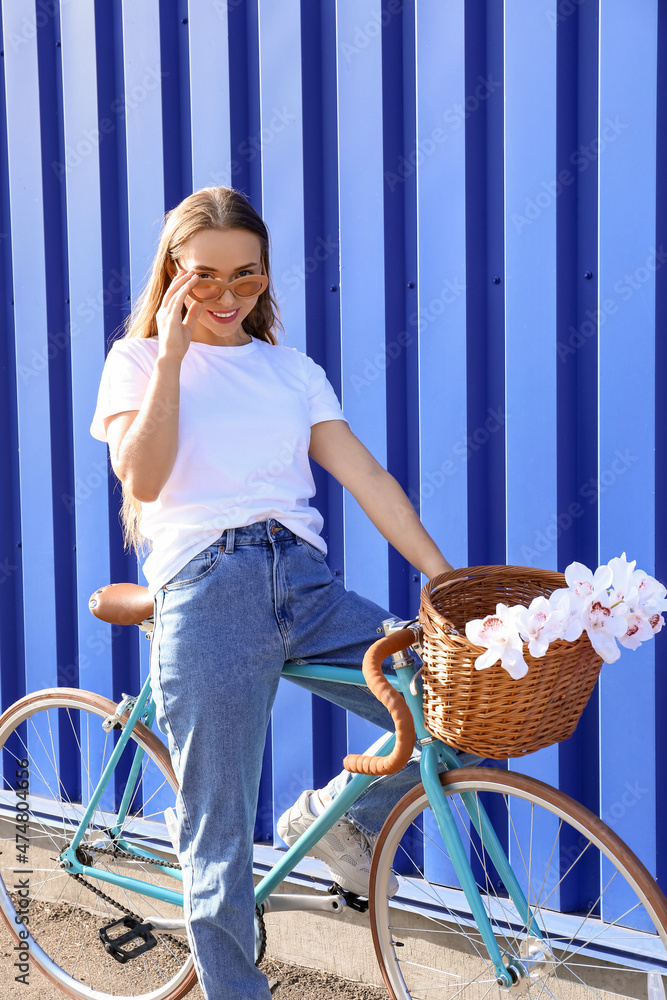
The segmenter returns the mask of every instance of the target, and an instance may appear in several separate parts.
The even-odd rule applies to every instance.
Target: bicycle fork
[[[422,693],[415,683],[413,670],[408,669],[413,662],[404,652],[393,655],[394,667],[401,692],[410,708],[414,719],[417,738],[422,748],[420,766],[422,781],[441,836],[448,851],[455,872],[494,968],[498,986],[509,989],[530,972],[530,967],[544,959],[542,952],[535,961],[515,956],[506,964],[495,936],[452,812],[451,806],[439,780],[438,764],[442,762],[451,770],[462,766],[454,752],[442,742],[431,736],[425,728],[422,701]],[[531,936],[542,943],[542,934],[502,846],[482,805],[473,793],[463,793],[462,798],[466,811],[512,900]]]

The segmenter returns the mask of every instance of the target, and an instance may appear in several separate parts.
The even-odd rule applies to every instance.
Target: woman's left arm
[[[453,568],[442,554],[436,544],[426,531],[407,496],[396,479],[381,466],[344,420],[329,420],[317,423],[311,427],[309,455],[340,482],[355,498],[375,526],[390,544],[402,554],[410,564],[418,569],[430,579]]]

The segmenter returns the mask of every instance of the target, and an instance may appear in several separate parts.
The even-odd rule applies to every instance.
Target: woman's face
[[[253,233],[239,229],[223,230],[202,230],[187,241],[178,260],[179,273],[192,269],[203,276],[216,278],[228,282],[251,273],[261,274],[261,246],[259,238]],[[236,297],[228,288],[217,301],[204,304],[193,329],[192,340],[214,345],[233,346],[250,342],[249,336],[242,328],[242,322],[255,306],[259,297]],[[189,294],[184,301],[189,306],[195,301]]]

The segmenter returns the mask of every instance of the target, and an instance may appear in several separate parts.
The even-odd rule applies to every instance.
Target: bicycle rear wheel
[[[533,778],[494,768],[466,768],[442,774],[441,782],[464,842],[500,951],[518,971],[518,983],[508,990],[497,986],[495,971],[452,868],[450,858],[437,829],[423,785],[416,786],[396,806],[383,827],[375,846],[370,883],[370,913],[374,944],[386,986],[394,1000],[494,999],[516,992],[535,997],[574,1000],[625,998],[663,1000],[667,981],[667,900],[646,868],[606,824],[568,796]],[[475,820],[482,803],[507,854],[543,937],[528,932],[525,920],[515,908],[464,805],[463,794]],[[391,870],[399,877],[399,893],[388,899],[387,886]]]
[[[119,732],[104,732],[102,720],[115,712],[115,704],[100,696],[76,689],[57,688],[28,695],[9,708],[0,719],[0,748],[3,752],[0,785],[0,815],[3,819],[0,864],[0,913],[17,944],[21,945],[27,967],[33,963],[69,996],[86,1000],[118,996],[156,1000],[181,1000],[197,980],[184,928],[182,908],[88,876],[84,884],[60,866],[59,855],[70,843],[92,793],[114,749]],[[147,727],[138,722],[119,761],[111,781],[86,830],[79,855],[84,864],[178,891],[182,884],[144,860],[121,858],[115,852],[108,832],[115,826],[137,746],[146,751],[121,833],[125,840],[165,859],[176,860],[163,834],[164,810],[174,804],[177,784],[165,746]],[[153,928],[147,949],[123,964],[104,949],[99,930],[124,917],[128,910],[146,922],[163,920],[163,929]],[[114,939],[127,930],[120,926],[107,934]],[[136,938],[125,950],[133,950],[141,940]],[[29,785],[28,811],[22,811]],[[27,925],[19,923],[23,914],[29,917]],[[28,928],[28,940],[18,936]]]

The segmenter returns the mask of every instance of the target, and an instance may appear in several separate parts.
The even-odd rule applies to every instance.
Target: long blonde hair
[[[175,264],[188,240],[200,231],[210,229],[220,230],[241,229],[254,233],[260,240],[262,269],[269,279],[269,284],[241,326],[251,336],[273,345],[278,343],[277,332],[278,326],[284,331],[274,293],[270,268],[270,237],[264,222],[245,197],[233,188],[221,186],[204,187],[193,193],[165,214],[164,224],[147,285],[137,298],[131,312],[123,323],[120,339],[157,336],[156,314],[171,280],[167,268],[167,263]],[[139,531],[141,504],[123,482],[120,514],[125,548],[132,549],[140,559],[145,546],[150,550],[152,544]]]

